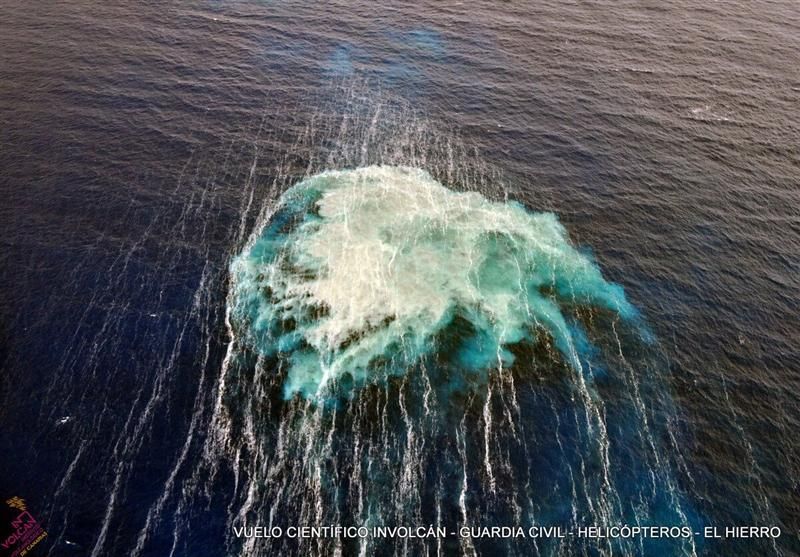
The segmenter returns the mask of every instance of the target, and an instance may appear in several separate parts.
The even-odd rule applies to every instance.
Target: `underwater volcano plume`
[[[236,463],[236,481],[248,487],[232,525],[245,526],[270,517],[270,524],[285,528],[298,524],[374,527],[430,524],[453,531],[472,526],[551,526],[687,524],[691,519],[673,475],[674,461],[660,451],[670,436],[671,398],[660,379],[666,366],[641,317],[619,286],[605,279],[594,259],[574,246],[554,213],[534,212],[513,201],[493,201],[479,192],[449,189],[424,170],[410,165],[376,165],[311,174],[285,190],[230,265],[228,320],[231,337],[219,431],[224,431]],[[276,550],[387,555],[441,550],[466,555],[524,550],[551,554],[658,551],[663,540],[585,538],[517,539],[475,539],[453,536],[443,539],[245,539],[241,554],[267,554]],[[692,538],[677,541],[685,553],[693,552]]]
[[[579,348],[585,334],[565,317],[565,312],[579,306],[602,308],[628,318],[635,315],[620,286],[605,281],[595,263],[570,244],[565,230],[552,213],[531,213],[519,204],[491,202],[476,192],[460,193],[447,189],[423,170],[405,167],[375,166],[352,170],[323,172],[300,182],[283,195],[279,209],[257,239],[232,263],[234,318],[256,353],[285,357],[289,366],[284,395],[323,396],[339,382],[357,386],[402,373],[410,366],[435,354],[468,374],[480,374],[500,366],[510,366],[515,358],[507,348],[523,341],[536,342],[539,335],[548,334],[565,360],[580,374]],[[448,335],[457,341],[440,343]]]

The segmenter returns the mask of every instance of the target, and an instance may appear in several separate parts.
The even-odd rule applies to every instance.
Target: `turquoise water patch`
[[[456,192],[445,187],[422,169],[406,167],[374,166],[349,170],[324,172],[297,183],[282,196],[276,211],[252,242],[231,262],[232,294],[231,318],[237,333],[258,354],[281,357],[288,365],[284,396],[327,397],[341,384],[354,388],[398,374],[429,357],[446,358],[465,373],[478,374],[514,364],[510,346],[522,342],[536,342],[546,334],[569,365],[580,373],[582,354],[592,349],[571,316],[578,307],[597,308],[629,319],[637,315],[620,286],[606,281],[593,260],[570,244],[566,231],[553,213],[532,212],[516,202],[494,202],[475,192]],[[452,330],[458,341],[447,343],[447,355],[439,352],[441,338]]]

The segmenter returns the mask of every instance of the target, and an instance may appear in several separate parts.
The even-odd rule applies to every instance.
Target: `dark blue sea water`
[[[21,496],[49,534],[31,554],[60,556],[377,555],[800,555],[800,12],[793,2],[434,2],[410,5],[343,2],[30,3],[8,0],[0,12],[0,496]],[[449,356],[472,346],[476,323],[460,317],[435,335],[436,351],[401,374],[363,385],[346,385],[326,404],[285,394],[289,360],[247,345],[234,318],[231,262],[275,223],[276,202],[291,186],[315,173],[377,164],[421,167],[451,190],[476,192],[497,203],[517,201],[529,212],[554,212],[580,253],[592,258],[605,279],[621,286],[638,317],[626,320],[578,301],[559,300],[580,355],[578,372],[558,348],[557,334],[507,346],[513,359],[477,379]],[[234,526],[346,525],[523,526],[663,525],[688,527],[693,535],[677,539],[344,539],[236,538]],[[714,539],[693,533],[714,526],[775,526],[782,530],[778,539]]]

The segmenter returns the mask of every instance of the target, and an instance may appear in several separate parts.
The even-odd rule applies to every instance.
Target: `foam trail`
[[[169,485],[180,505],[180,529],[170,541],[174,555],[194,543],[186,526],[201,516],[215,517],[226,540],[225,553],[253,556],[279,554],[434,554],[491,555],[517,551],[541,554],[638,554],[655,548],[623,540],[358,539],[238,539],[232,527],[310,525],[398,526],[436,523],[451,531],[478,525],[567,526],[689,522],[667,452],[658,458],[661,402],[656,379],[662,366],[641,334],[640,318],[620,287],[606,280],[594,260],[574,246],[554,213],[534,212],[508,198],[533,189],[507,186],[457,138],[387,99],[355,95],[354,89],[344,92],[345,107],[325,107],[293,137],[280,139],[284,153],[265,171],[269,148],[242,150],[239,212],[234,220],[224,316],[228,334],[213,387],[203,399],[209,422],[202,460],[185,482]],[[676,496],[666,502],[652,491],[652,481],[664,482]],[[158,530],[144,527],[143,554],[158,537]],[[188,510],[199,496],[220,512]]]

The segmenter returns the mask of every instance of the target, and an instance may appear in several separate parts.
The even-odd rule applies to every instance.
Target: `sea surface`
[[[390,555],[799,555],[800,546],[800,8],[792,1],[644,2],[281,2],[6,2],[0,12],[0,496],[21,496],[49,535],[32,553],[51,556]],[[497,364],[464,380],[450,356],[478,328],[475,321],[436,332],[436,351],[378,379],[344,380],[324,402],[287,387],[293,372],[284,350],[242,341],[251,322],[236,312],[242,302],[237,263],[284,231],[279,203],[291,187],[321,172],[362,167],[420,169],[452,192],[474,192],[498,211],[507,206],[562,224],[569,243],[610,285],[620,285],[631,311],[610,312],[581,299],[559,305],[577,357],[560,345],[561,324],[542,337],[499,341]],[[377,526],[564,526],[664,525],[688,527],[693,535],[676,539],[300,539],[238,538],[234,526],[338,525]],[[715,539],[693,534],[714,526],[776,526],[782,531],[777,539]],[[445,256],[421,260],[432,266],[411,276],[444,277]],[[387,222],[410,208],[399,202],[374,222]],[[556,276],[543,293],[554,298],[561,284]]]

